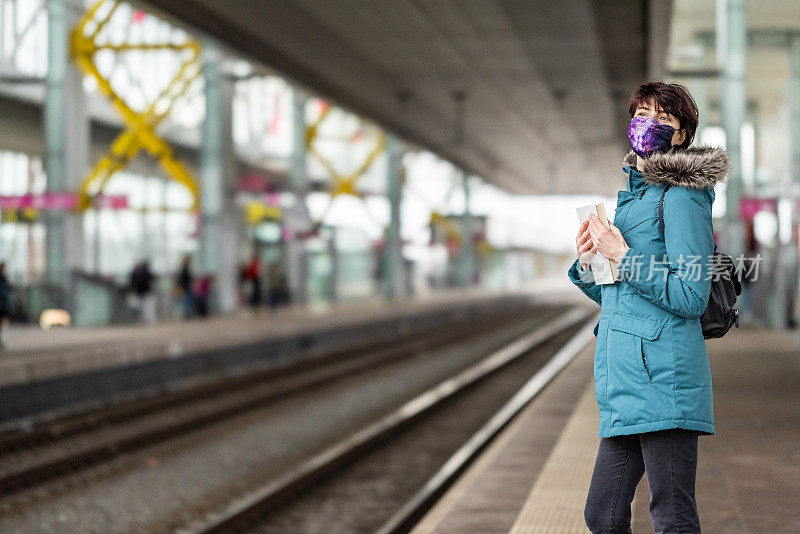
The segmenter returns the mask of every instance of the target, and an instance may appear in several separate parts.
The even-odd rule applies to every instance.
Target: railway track
[[[593,322],[582,324],[590,313],[584,308],[575,308],[499,349],[483,359],[410,400],[398,408],[276,478],[228,502],[179,530],[183,534],[205,534],[221,532],[322,532],[379,531],[383,534],[406,532],[479,452],[569,361],[591,339]]]
[[[178,437],[295,393],[326,384],[358,372],[377,367],[411,355],[433,350],[509,323],[530,321],[533,311],[520,315],[518,310],[508,311],[444,328],[440,325],[372,343],[364,343],[346,350],[335,351],[291,367],[260,371],[247,375],[231,377],[217,382],[115,406],[93,413],[77,414],[43,424],[27,432],[19,431],[0,434],[0,494],[9,494],[51,481],[130,452]]]

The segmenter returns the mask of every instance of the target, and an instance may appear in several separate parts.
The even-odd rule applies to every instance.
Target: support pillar
[[[205,85],[205,119],[202,126],[201,161],[201,213],[202,227],[200,249],[200,263],[203,273],[213,275],[217,309],[224,314],[237,309],[239,244],[242,231],[241,215],[234,199],[238,177],[238,172],[232,135],[232,114],[233,80],[224,73],[222,67],[223,56],[217,43],[209,38],[203,42],[203,73]]]
[[[752,185],[754,194],[758,195],[763,184],[761,182],[759,178],[758,167],[758,159],[760,140],[760,130],[761,126],[760,111],[758,104],[754,102],[748,105],[748,121],[752,125],[753,131],[753,141],[754,153],[751,172],[753,180]]]
[[[711,112],[710,111],[709,86],[708,80],[704,78],[695,78],[688,84],[692,95],[697,105],[700,119],[700,125],[696,134],[694,144],[699,145],[701,136],[704,129],[710,125]]]
[[[789,222],[789,233],[792,237],[789,242],[784,243],[781,236],[786,233],[779,211],[778,238],[772,258],[770,295],[768,300],[767,323],[772,328],[784,328],[787,324],[789,317],[793,312],[794,304],[798,289],[798,247],[795,228],[798,221],[797,212],[797,195],[800,190],[800,141],[797,137],[800,133],[800,34],[792,33],[788,37],[788,60],[789,74],[787,95],[789,115],[789,176],[787,181],[781,184],[779,196],[791,199],[792,204]]]
[[[65,0],[48,0],[48,67],[44,108],[44,120],[45,164],[48,192],[76,192],[88,170],[89,162],[89,127],[86,99],[83,89],[81,73],[69,58],[69,31],[78,21],[79,16]],[[42,212],[46,230],[46,281],[50,284],[63,287],[67,296],[70,289],[68,285],[70,270],[86,270],[85,240],[83,233],[82,214],[48,210]],[[65,305],[73,312],[72,298],[67,298]]]
[[[789,85],[788,89],[790,130],[790,185],[787,189],[791,204],[790,231],[788,232],[791,237],[786,246],[786,261],[784,265],[784,271],[787,277],[787,285],[785,294],[787,299],[782,308],[787,315],[786,320],[795,326],[800,318],[796,314],[798,309],[797,301],[800,297],[800,245],[798,241],[800,218],[798,211],[798,203],[800,203],[800,32],[794,32],[790,35],[789,46]]]
[[[472,282],[472,276],[474,268],[474,258],[472,238],[472,220],[470,206],[470,192],[468,176],[464,171],[457,171],[460,176],[464,195],[464,210],[461,219],[461,242],[458,266],[458,282],[461,287],[469,287]]]
[[[337,227],[330,227],[329,235],[327,241],[327,248],[331,263],[331,269],[329,277],[329,297],[331,302],[337,302],[340,297],[340,257],[337,245]]]
[[[789,110],[789,139],[791,188],[796,192],[800,192],[800,33],[791,33],[789,44],[789,86],[788,90]],[[796,205],[792,211],[793,224],[798,221],[798,215]]]
[[[712,124],[711,120],[712,114],[710,95],[710,78],[703,76],[700,76],[689,79],[688,86],[698,108],[700,120],[694,143],[699,144],[704,129]],[[709,58],[713,43],[707,38],[699,38],[695,41],[702,51],[694,67],[700,71],[711,68]]]
[[[670,28],[664,21],[671,21],[672,11],[672,1],[650,1],[642,3],[647,11],[646,15],[647,19],[647,44],[646,70],[648,79],[666,79],[666,53],[668,48]]]
[[[726,186],[726,203],[725,230],[722,249],[734,259],[744,252],[743,229],[739,214],[739,203],[743,192],[741,145],[741,127],[746,117],[746,59],[747,49],[746,0],[719,0],[718,7],[721,11],[718,15],[719,28],[717,33],[723,41],[718,44],[718,50],[721,54],[723,75],[722,121],[726,136],[726,148],[731,157],[733,169]]]
[[[295,198],[295,205],[292,210],[296,214],[306,214],[305,199],[308,188],[306,166],[307,153],[306,148],[306,106],[308,98],[303,90],[293,86],[292,96],[293,142],[289,178],[290,188]],[[292,303],[302,305],[307,303],[308,270],[307,259],[302,241],[298,239],[296,234],[298,227],[293,225],[286,244],[286,269]]]
[[[386,143],[387,165],[387,196],[390,208],[390,219],[386,234],[384,254],[384,281],[387,298],[396,298],[404,293],[404,285],[400,229],[401,220],[400,211],[400,204],[402,193],[402,169],[400,141],[395,135],[388,133]]]

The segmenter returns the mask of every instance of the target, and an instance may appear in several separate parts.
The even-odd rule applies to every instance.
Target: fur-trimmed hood
[[[705,145],[669,152],[655,152],[643,160],[642,168],[638,169],[643,175],[643,181],[659,186],[668,185],[683,186],[696,189],[713,188],[717,182],[724,182],[731,171],[731,163],[729,155],[724,149]],[[636,166],[637,160],[636,153],[631,150],[624,159],[623,165]]]

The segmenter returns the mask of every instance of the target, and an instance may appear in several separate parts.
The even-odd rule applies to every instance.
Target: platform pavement
[[[800,331],[775,331],[764,329],[749,328],[731,332],[721,339],[706,342],[711,361],[716,435],[700,439],[696,490],[703,533],[785,534],[800,533],[800,398]],[[634,532],[653,532],[649,520],[647,484],[645,480],[637,489],[633,516]]]
[[[57,328],[46,330],[35,327],[13,327],[3,332],[4,349],[0,352],[0,386],[24,383],[70,374],[167,358],[175,358],[198,351],[210,350],[349,325],[374,319],[409,316],[428,310],[442,309],[472,302],[485,301],[512,294],[527,295],[541,302],[577,301],[575,291],[546,291],[543,287],[510,293],[477,289],[438,291],[422,296],[390,300],[378,298],[340,303],[286,308],[272,311],[265,308],[255,311],[246,310],[235,314],[204,319],[81,329]]]
[[[706,342],[712,365],[716,435],[700,437],[697,497],[703,532],[713,534],[779,534],[800,532],[800,405],[800,332],[775,331],[750,327],[732,331],[723,338]],[[597,433],[598,414],[591,375],[592,341],[541,395],[521,412],[412,530],[412,534],[455,533],[567,534],[589,532],[583,521],[583,509],[599,440]],[[645,476],[639,485],[633,505],[633,533],[654,532],[649,520],[649,495]]]

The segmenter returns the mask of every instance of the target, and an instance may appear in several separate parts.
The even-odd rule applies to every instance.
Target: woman
[[[599,434],[601,439],[585,508],[585,522],[593,533],[630,532],[631,506],[637,484],[646,471],[648,477],[651,521],[657,533],[700,533],[695,493],[698,436],[714,434],[711,372],[699,318],[707,306],[712,282],[708,262],[714,251],[711,214],[715,183],[725,180],[730,170],[730,158],[724,150],[705,146],[690,148],[698,123],[697,106],[683,85],[652,82],[643,84],[632,93],[629,110],[632,118],[628,131],[632,149],[622,164],[628,186],[618,194],[614,223],[607,229],[595,215],[581,225],[576,240],[578,257],[569,270],[570,279],[590,298],[602,306],[595,332],[597,339],[594,365],[595,391],[599,409]],[[590,273],[582,266],[587,256],[597,251],[618,262],[618,278],[614,284],[595,285]],[[663,204],[664,238],[658,228],[658,202],[668,184]]]

